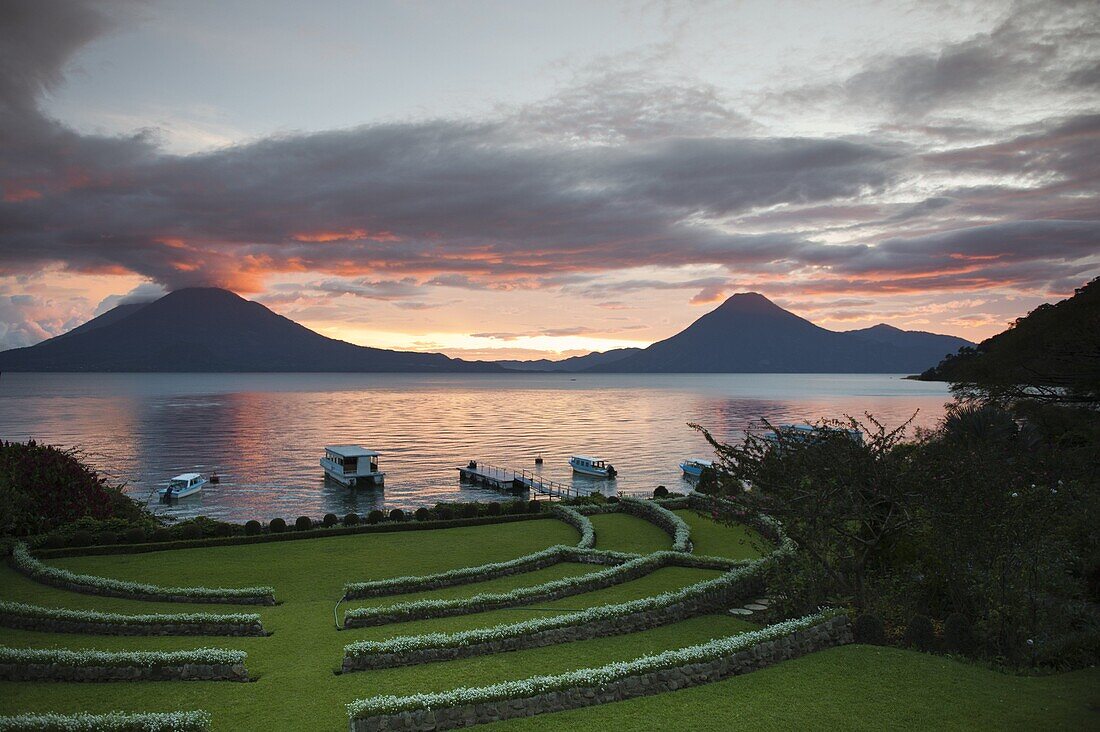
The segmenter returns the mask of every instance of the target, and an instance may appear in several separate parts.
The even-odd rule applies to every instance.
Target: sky
[[[115,306],[191,286],[224,286],[327,335],[361,344],[477,358],[557,358],[622,346],[643,346],[676,333],[735,292],[755,291],[826,328],[843,331],[880,323],[982,340],[1041,303],[1061,299],[1100,273],[1100,4],[1093,2],[700,1],[690,2],[332,0],[317,2],[165,0],[5,0],[0,28],[0,350],[54,337]]]

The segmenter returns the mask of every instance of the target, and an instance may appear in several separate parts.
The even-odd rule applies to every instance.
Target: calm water
[[[919,409],[916,425],[930,425],[940,417],[949,395],[945,385],[904,380],[895,375],[577,375],[211,374],[4,374],[0,379],[0,437],[9,440],[35,440],[83,450],[92,464],[142,501],[175,473],[216,470],[223,481],[169,507],[150,501],[157,510],[179,516],[203,515],[238,520],[368,511],[380,507],[414,508],[447,500],[499,500],[499,493],[459,485],[456,467],[474,459],[510,467],[532,469],[536,454],[544,457],[543,476],[587,490],[649,492],[660,483],[674,490],[688,488],[677,467],[681,457],[709,455],[709,445],[685,423],[698,422],[722,437],[734,439],[761,417],[783,423],[870,412],[888,425],[899,424]],[[318,461],[324,444],[357,443],[380,451],[386,488],[354,492],[324,480]],[[572,475],[567,460],[577,451],[610,459],[621,474],[614,483]]]

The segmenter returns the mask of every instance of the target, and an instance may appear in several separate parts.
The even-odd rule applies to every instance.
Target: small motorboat
[[[614,466],[604,460],[595,457],[580,455],[573,455],[569,461],[574,471],[583,474],[606,478],[613,478],[618,474]]]
[[[325,447],[325,455],[320,460],[320,465],[324,469],[325,475],[350,488],[377,486],[383,485],[385,473],[378,470],[378,452],[355,445],[333,445]]]
[[[679,465],[686,476],[697,478],[701,476],[704,470],[713,467],[713,461],[704,459],[687,458]]]
[[[168,485],[158,491],[161,498],[166,501],[185,497],[201,491],[203,487],[208,481],[199,473],[185,473],[174,477],[170,480]]]

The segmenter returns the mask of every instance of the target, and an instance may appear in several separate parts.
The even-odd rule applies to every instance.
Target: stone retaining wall
[[[0,679],[12,681],[112,682],[125,681],[249,681],[248,672],[243,664],[188,664],[169,666],[77,666],[61,664],[15,664],[5,663],[0,665]]]
[[[393,730],[442,730],[620,701],[632,698],[662,693],[713,682],[736,675],[747,673],[827,648],[852,642],[851,626],[846,616],[837,616],[819,624],[708,662],[690,664],[624,678],[598,687],[582,687],[544,693],[528,697],[502,700],[477,704],[414,710],[349,720],[349,732],[381,732]]]
[[[185,623],[155,623],[99,622],[53,618],[36,617],[0,612],[0,626],[31,631],[101,635],[138,636],[267,636],[260,622],[248,623],[207,622]]]
[[[644,631],[699,615],[724,609],[736,602],[741,602],[759,592],[761,588],[760,578],[754,575],[737,584],[662,607],[619,616],[591,620],[579,625],[568,626],[460,646],[415,649],[383,654],[364,654],[344,657],[342,671],[351,672],[425,663],[514,651],[596,638]]]

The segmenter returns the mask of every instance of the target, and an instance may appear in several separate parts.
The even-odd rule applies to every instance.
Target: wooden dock
[[[549,498],[572,498],[582,494],[571,486],[547,479],[527,470],[519,471],[493,465],[472,461],[467,466],[457,468],[462,482],[483,486],[510,493],[534,492],[536,497],[543,496]]]

